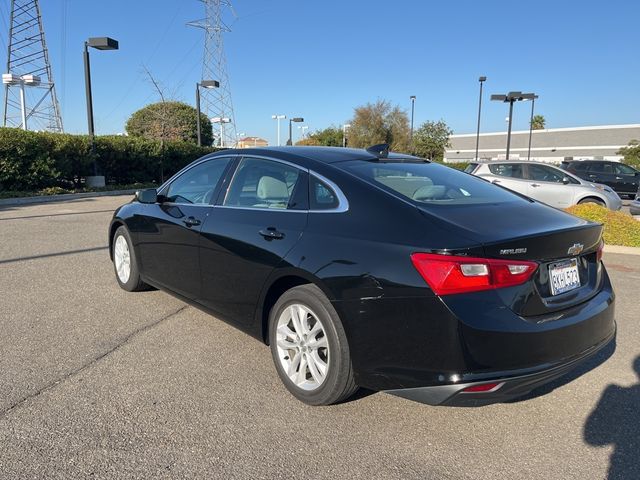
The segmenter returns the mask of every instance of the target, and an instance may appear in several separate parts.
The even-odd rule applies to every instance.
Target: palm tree
[[[545,129],[546,120],[545,119],[543,115],[534,115],[531,122],[532,129],[537,130],[541,129]]]

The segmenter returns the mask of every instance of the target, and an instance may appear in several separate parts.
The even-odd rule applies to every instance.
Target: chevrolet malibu
[[[361,386],[434,405],[479,405],[516,398],[569,371],[609,343],[615,335],[614,293],[602,260],[602,226],[578,218],[470,175],[415,157],[391,153],[385,145],[362,149],[294,147],[221,151],[193,162],[157,189],[142,191],[115,212],[109,230],[109,248],[119,286],[130,292],[157,287],[224,320],[269,345],[277,373],[290,393],[309,405],[327,405],[347,399]]]

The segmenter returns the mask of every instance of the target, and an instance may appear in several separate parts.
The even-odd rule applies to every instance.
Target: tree
[[[370,103],[354,108],[354,118],[349,122],[352,126],[347,130],[348,147],[365,148],[376,144],[385,143],[390,144],[393,151],[404,152],[410,152],[410,132],[408,114],[397,106],[392,106],[390,102],[383,100],[379,100],[374,103]]]
[[[296,145],[319,146],[343,146],[343,129],[333,126],[321,130],[316,131],[310,134],[305,138],[297,142]]]
[[[532,119],[531,124],[533,130],[538,130],[545,129],[546,121],[545,117],[542,115],[534,115]]]
[[[443,120],[437,122],[431,121],[424,122],[414,133],[413,141],[414,145],[413,150],[416,155],[432,160],[441,161],[444,155],[444,151],[449,145],[449,140],[450,136],[453,132]]]
[[[126,130],[129,135],[149,139],[158,140],[162,142],[179,140],[193,143],[197,143],[197,124],[196,109],[184,103],[175,101],[162,101],[148,105],[132,114],[126,124]],[[201,122],[202,144],[208,146],[212,144],[213,138],[211,121],[202,112],[200,116]]]
[[[628,165],[634,166],[636,168],[640,168],[640,142],[637,140],[631,140],[627,146],[620,149],[616,154],[624,156],[623,162]]]

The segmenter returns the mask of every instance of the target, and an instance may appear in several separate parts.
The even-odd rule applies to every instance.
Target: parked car
[[[607,185],[621,196],[628,196],[633,197],[638,189],[640,181],[640,172],[632,167],[628,165],[613,161],[593,160],[574,160],[572,161],[562,161],[562,168],[585,180]]]
[[[593,203],[601,205],[613,210],[619,210],[622,206],[622,199],[609,187],[584,180],[555,166],[543,163],[524,161],[491,161],[470,164],[465,171],[486,179],[491,182],[557,208],[563,208],[582,203]]]
[[[640,215],[640,188],[639,188],[634,200],[630,203],[630,213],[633,215]]]
[[[385,146],[363,150],[321,147],[290,147],[220,151],[193,162],[157,189],[139,191],[133,200],[115,212],[108,231],[109,248],[118,284],[129,292],[158,287],[232,324],[269,345],[276,370],[287,389],[297,398],[311,405],[326,405],[346,399],[361,386],[436,405],[475,405],[512,399],[564,374],[608,344],[615,334],[613,289],[602,261],[602,226],[578,218],[456,170],[418,158],[390,153]],[[239,350],[243,368],[251,368],[252,360]]]

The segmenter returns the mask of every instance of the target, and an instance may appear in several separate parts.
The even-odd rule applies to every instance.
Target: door
[[[596,162],[591,162],[587,172],[586,179],[591,182],[607,185],[614,189],[616,183],[613,165],[607,162],[598,161]]]
[[[201,229],[212,208],[211,202],[215,197],[220,181],[231,160],[230,156],[208,160],[187,170],[171,182],[159,195],[159,203],[144,206],[144,213],[138,221],[139,227],[137,234],[140,257],[143,276],[152,282],[191,299],[196,299],[200,294],[201,285],[198,247]]]
[[[556,168],[548,165],[528,164],[527,169],[526,177],[528,181],[528,196],[536,200],[557,208],[565,208],[574,204],[574,200],[575,194],[574,187],[578,182],[565,174],[562,170]],[[569,183],[564,183],[565,177]]]
[[[251,331],[256,327],[253,323],[257,301],[267,278],[301,237],[307,222],[308,198],[307,184],[308,176],[306,172],[290,164],[270,159],[245,157],[240,161],[225,195],[212,210],[203,227],[200,254],[202,270],[202,303],[222,316],[237,323],[240,328]]]
[[[613,164],[616,184],[615,191],[621,194],[630,195],[635,195],[638,189],[638,185],[640,177],[640,173],[630,166],[621,163],[619,164]]]

